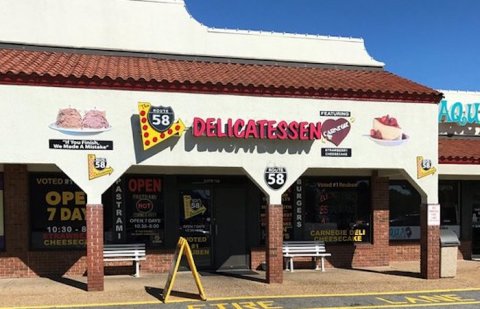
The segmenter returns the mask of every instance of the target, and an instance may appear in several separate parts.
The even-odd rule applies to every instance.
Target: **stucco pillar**
[[[267,268],[266,279],[267,283],[283,283],[283,257],[282,253],[283,231],[283,206],[280,204],[269,204],[267,207],[267,229],[266,233],[267,239],[266,253],[267,261]]]
[[[104,273],[103,250],[103,206],[100,204],[87,204],[86,207],[87,242],[87,287],[88,291],[104,291]]]
[[[428,225],[428,208],[432,205],[426,204],[422,204],[420,213],[421,227],[421,276],[426,279],[440,279],[440,225]]]

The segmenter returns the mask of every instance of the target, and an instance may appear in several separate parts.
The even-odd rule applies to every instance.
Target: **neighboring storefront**
[[[476,258],[480,253],[480,231],[478,222],[480,182],[479,168],[480,158],[480,135],[479,122],[480,92],[473,92],[440,90],[444,95],[444,99],[440,102],[438,111],[439,131],[439,182],[438,189],[441,212],[440,224],[442,229],[448,229],[454,231],[461,241],[459,257],[467,259]],[[405,180],[395,179],[390,181],[390,247],[392,252],[391,259],[412,260],[418,259],[420,252],[420,215],[417,208],[421,203],[421,196],[414,187]]]
[[[480,92],[450,91],[443,91],[445,98],[439,103],[439,161],[441,165],[439,178],[439,200],[444,203],[443,216],[444,224],[450,228],[454,228],[462,241],[462,253],[465,258],[477,258],[480,254],[480,232],[477,218],[479,210],[480,168],[480,127],[479,123],[480,97]]]
[[[282,240],[323,240],[332,254],[327,264],[342,267],[389,265],[392,236],[403,241],[401,227],[410,227],[410,236],[420,238],[422,277],[438,278],[440,223],[458,224],[454,207],[447,186],[440,186],[440,198],[452,213],[441,217],[438,204],[438,136],[437,107],[441,93],[384,71],[383,64],[367,55],[362,40],[214,30],[198,25],[185,11],[183,1],[175,0],[147,3],[107,0],[120,20],[136,23],[130,16],[141,13],[150,24],[142,38],[137,28],[121,24],[117,40],[97,30],[87,37],[75,27],[53,37],[62,23],[82,23],[82,2],[69,18],[59,13],[33,36],[28,26],[8,18],[18,5],[11,0],[4,16],[13,27],[0,30],[0,57],[7,60],[0,64],[0,105],[11,113],[3,114],[0,128],[9,133],[1,136],[2,150],[4,206],[0,204],[0,244],[6,248],[0,255],[0,277],[11,277],[53,274],[88,274],[88,290],[102,290],[104,272],[102,254],[103,243],[146,243],[148,257],[142,264],[142,271],[167,271],[179,235],[188,239],[199,268],[216,270],[257,268],[267,262],[266,282],[283,282]],[[401,195],[408,205],[389,205],[389,196]],[[105,27],[106,20],[94,17],[86,27]],[[60,0],[58,12],[68,8]],[[164,33],[165,40],[150,39]],[[96,16],[101,16],[101,10],[93,6]],[[31,0],[32,10],[39,5]]]

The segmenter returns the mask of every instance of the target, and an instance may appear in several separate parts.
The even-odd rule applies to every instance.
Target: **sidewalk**
[[[419,278],[419,262],[409,262],[393,263],[388,267],[353,269],[328,269],[324,272],[309,270],[297,270],[293,273],[284,272],[284,283],[268,285],[262,281],[266,273],[250,271],[226,274],[213,274],[201,272],[201,280],[208,299],[227,297],[254,296],[340,294],[403,291],[449,290],[453,289],[480,288],[480,262],[459,260],[456,278],[444,278],[437,280],[427,280]],[[168,274],[142,274],[141,278],[126,276],[105,276],[105,292],[86,292],[86,277],[67,277],[54,279],[38,278],[0,279],[0,308],[7,307],[57,306],[95,304],[132,303],[163,303],[160,296]],[[189,300],[196,299],[197,290],[191,272],[181,272],[177,276],[169,301]]]

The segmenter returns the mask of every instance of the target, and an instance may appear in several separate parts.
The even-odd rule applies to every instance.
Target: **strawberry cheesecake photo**
[[[388,146],[399,145],[407,141],[409,137],[403,131],[398,122],[396,118],[392,117],[391,118],[388,114],[381,117],[377,117],[373,119],[373,127],[370,131],[369,138],[378,144]]]

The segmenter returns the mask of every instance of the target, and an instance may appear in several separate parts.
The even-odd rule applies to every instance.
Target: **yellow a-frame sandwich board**
[[[172,262],[169,272],[168,276],[162,296],[165,303],[167,303],[169,296],[173,286],[178,269],[183,254],[185,254],[188,263],[191,270],[201,298],[203,301],[207,300],[203,287],[201,283],[200,278],[195,265],[192,253],[187,240],[182,237],[180,237],[176,247],[175,253]]]

